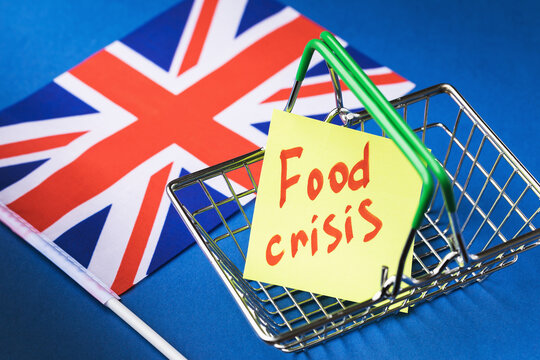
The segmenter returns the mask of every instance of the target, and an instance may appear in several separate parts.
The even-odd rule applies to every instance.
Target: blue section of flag
[[[49,159],[45,159],[43,160],[36,161],[15,165],[7,166],[0,168],[0,190],[2,190],[21,179],[36,169]]]
[[[193,237],[185,225],[172,205],[171,205],[168,212],[161,234],[149,267],[147,273],[149,274],[156,270],[185,248],[193,243]],[[211,204],[201,187],[197,186],[192,186],[177,191],[176,194],[181,200],[184,206],[190,211],[194,211],[203,207]],[[196,218],[205,230],[209,231],[221,223],[219,216],[215,210],[210,210],[197,216]],[[221,213],[226,218],[233,214],[239,209],[236,203],[233,201],[218,207]],[[226,198],[224,195],[210,187],[206,187],[214,201],[218,202]],[[190,173],[183,168],[180,177]]]
[[[285,6],[281,4],[274,1],[266,1],[262,2],[259,0],[250,0],[247,4],[241,21],[237,30],[236,37],[240,35],[245,31],[266,18],[282,10]]]
[[[11,125],[30,121],[41,120],[94,113],[97,111],[55,83],[52,82],[36,92],[19,102],[1,111],[0,112],[0,126]]]
[[[327,62],[322,61],[317,64],[309,69],[306,73],[306,78],[308,77],[322,75],[328,75],[328,69],[326,63]]]
[[[362,69],[367,69],[380,67],[381,65],[365,55],[354,48],[350,46],[346,46],[346,50]]]
[[[78,224],[67,231],[55,240],[55,243],[70,255],[84,267],[88,267],[90,261],[105,222],[111,207],[111,204],[109,206],[82,221]]]
[[[177,254],[193,243],[193,239],[172,204],[169,208],[162,231],[148,270],[146,274],[150,274],[171,259],[171,255]]]
[[[193,1],[184,1],[155,18],[121,40],[125,44],[153,62],[168,72],[171,65],[179,39],[183,31],[193,3]]]
[[[265,134],[268,135],[270,123],[268,120],[268,122],[265,122],[255,123],[251,125],[254,127]]]

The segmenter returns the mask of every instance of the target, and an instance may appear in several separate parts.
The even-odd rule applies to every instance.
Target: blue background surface
[[[123,302],[180,350],[188,359],[329,359],[350,358],[381,359],[434,358],[483,359],[506,358],[538,358],[540,350],[540,249],[522,254],[516,264],[491,276],[487,281],[450,294],[418,307],[408,315],[387,319],[300,354],[285,354],[261,342],[255,335],[200,250],[193,246],[123,297]],[[540,176],[538,135],[540,128],[538,112],[540,48],[539,2],[533,1],[510,2],[478,1],[392,1],[376,2],[285,0],[288,4],[346,40],[358,49],[416,83],[418,89],[440,82],[450,82],[458,89],[533,175]],[[28,245],[4,227],[0,225],[0,358],[15,359],[160,359],[159,353],[112,313],[97,302]],[[101,0],[35,2],[30,0],[0,1],[0,108],[10,105],[45,85],[58,75],[174,4],[174,0],[146,1],[138,0],[113,2]]]

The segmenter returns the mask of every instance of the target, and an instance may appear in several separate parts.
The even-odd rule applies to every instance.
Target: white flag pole
[[[159,351],[169,359],[180,360],[186,360],[183,356],[157,333],[119,301],[119,297],[97,278],[62,249],[53,242],[46,239],[42,235],[23,219],[8,208],[4,204],[0,203],[0,221],[7,225],[11,230],[22,238],[52,262],[100,302],[105,305],[155,347]]]
[[[116,298],[112,298],[104,304],[135,330],[165,356],[169,359],[180,360],[186,360],[186,358],[182,355],[157,333],[117,299]]]

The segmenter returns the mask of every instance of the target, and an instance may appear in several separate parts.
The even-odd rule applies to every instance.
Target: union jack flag
[[[182,2],[122,39],[111,44],[25,99],[0,112],[0,202],[23,219],[44,238],[55,243],[119,295],[124,292],[191,244],[192,240],[164,193],[166,183],[174,178],[226,160],[264,146],[272,109],[285,106],[304,45],[321,33],[322,28],[290,8],[269,0],[192,0]],[[294,112],[307,116],[320,117],[330,111],[334,95],[321,57],[313,60]],[[401,96],[413,88],[414,84],[349,47],[347,49],[389,99]],[[208,183],[213,197],[225,196],[229,192],[222,184]],[[360,107],[350,92],[344,90],[345,104],[352,108]],[[239,189],[249,186],[245,179],[232,176],[233,185]],[[205,228],[217,225],[216,219],[208,218]],[[187,194],[196,204],[201,194]]]

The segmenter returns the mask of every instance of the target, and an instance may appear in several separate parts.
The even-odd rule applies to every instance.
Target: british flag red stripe
[[[132,232],[114,281],[111,287],[116,293],[121,293],[130,288],[134,283],[136,274],[144,253],[153,223],[154,223],[163,191],[163,184],[167,182],[170,172],[172,164],[170,164],[158,172],[151,177],[148,186],[141,208]]]
[[[180,75],[187,70],[193,67],[198,62],[212,19],[214,13],[217,5],[217,0],[206,0],[203,5],[193,34],[187,50],[182,62],[178,75]]]
[[[4,145],[0,145],[0,153],[6,158],[43,151],[65,146],[86,132],[77,132],[58,135],[53,135],[40,138],[17,142],[18,143],[9,143]]]
[[[121,40],[115,42],[56,79],[49,85],[0,113],[0,200],[39,231],[43,237],[57,244],[117,293],[122,293],[173,257],[193,241],[175,214],[163,190],[169,180],[242,154],[264,145],[271,109],[284,106],[304,46],[309,40],[318,36],[323,29],[291,9],[273,1],[195,0],[181,3]],[[333,95],[328,76],[323,76],[321,59],[316,57],[309,71],[295,111],[303,115],[318,115],[329,111],[333,103]],[[387,97],[398,97],[409,91],[415,85],[348,47]],[[207,184],[218,197],[230,196],[227,186],[214,181]],[[242,189],[250,185],[249,179],[231,176],[233,187]],[[343,94],[351,109],[359,106],[346,88]],[[206,226],[218,225],[216,219],[208,218]],[[196,203],[198,194],[188,194]]]

